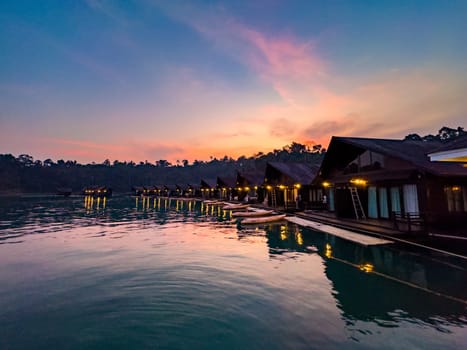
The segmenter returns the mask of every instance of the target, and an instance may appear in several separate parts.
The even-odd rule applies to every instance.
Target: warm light
[[[283,190],[284,188],[285,190],[285,186],[283,185],[279,185],[279,188]]]
[[[351,183],[356,185],[365,186],[367,184],[367,180],[362,179],[358,178],[354,178],[356,179],[351,179],[350,181]]]
[[[269,190],[273,189],[272,188],[272,187],[268,185],[265,187]]]
[[[332,256],[332,248],[330,244],[328,243],[326,243],[325,250],[325,255],[327,258],[331,258]]]
[[[361,270],[368,273],[373,271],[374,266],[372,264],[368,263],[364,264],[363,264],[359,266],[360,270]]]
[[[331,186],[331,183],[324,181],[322,184],[322,186],[326,188]]]
[[[303,238],[301,232],[297,232],[295,236],[296,237],[296,241],[299,245],[303,245]]]
[[[301,184],[295,184],[294,186],[298,189],[302,188],[301,187]]]
[[[245,191],[249,191],[251,189],[249,187],[245,187]]]
[[[460,191],[461,188],[458,186],[453,186],[452,189],[452,191]]]
[[[257,190],[258,188],[258,186],[254,186],[254,189]]]
[[[281,225],[280,230],[280,236],[281,240],[286,240],[287,238],[287,227],[285,225]]]

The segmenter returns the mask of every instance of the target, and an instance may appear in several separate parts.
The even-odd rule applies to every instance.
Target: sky
[[[403,0],[341,0],[162,1],[156,0],[1,0],[0,8],[0,154],[31,154],[35,159],[74,160],[83,163],[112,161],[201,160],[227,155],[235,158],[278,149],[295,141],[311,146],[317,144],[327,146],[331,136],[401,138],[410,133],[424,135],[437,132],[442,126],[467,127],[467,1]]]

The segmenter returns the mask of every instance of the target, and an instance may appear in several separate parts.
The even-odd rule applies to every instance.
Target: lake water
[[[232,220],[229,212],[197,202],[189,202],[117,197],[99,201],[82,198],[33,197],[17,198],[2,197],[0,201],[0,349],[376,349],[459,349],[467,347],[467,264],[464,260],[393,245],[366,247],[326,234],[283,222],[272,225],[243,227]]]

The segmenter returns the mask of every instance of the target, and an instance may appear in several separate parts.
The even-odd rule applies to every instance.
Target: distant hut
[[[218,176],[217,179],[216,187],[218,191],[219,197],[221,199],[228,200],[232,200],[236,198],[238,199],[237,195],[236,184],[236,177],[234,176]]]
[[[162,191],[162,196],[169,197],[177,197],[181,194],[179,194],[179,190],[175,184],[171,184],[167,185],[164,185]]]
[[[202,179],[201,182],[201,194],[203,198],[215,198],[218,196],[217,183],[217,179]]]
[[[188,185],[187,183],[187,188],[186,197],[201,197],[201,186],[198,184],[189,183]]]
[[[266,190],[267,196],[266,200],[268,205],[274,207],[284,207],[285,210],[295,210],[301,208],[304,202],[309,200],[310,187],[313,180],[316,176],[318,168],[304,163],[268,162],[266,167],[264,183]]]
[[[84,188],[82,192],[85,196],[100,197],[108,197],[112,196],[112,189],[108,187],[104,186],[89,186]]]
[[[254,170],[256,171],[242,172],[244,173],[239,172],[237,173],[236,186],[238,193],[238,200],[242,201],[246,200],[250,202],[263,202],[265,194],[265,191],[263,186],[265,173],[264,170]]]

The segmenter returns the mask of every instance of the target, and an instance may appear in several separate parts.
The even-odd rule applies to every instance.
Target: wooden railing
[[[420,232],[426,232],[426,221],[424,217],[421,213],[410,213],[392,212],[392,217],[394,224],[394,226],[397,230],[406,232],[411,233],[415,231]]]

